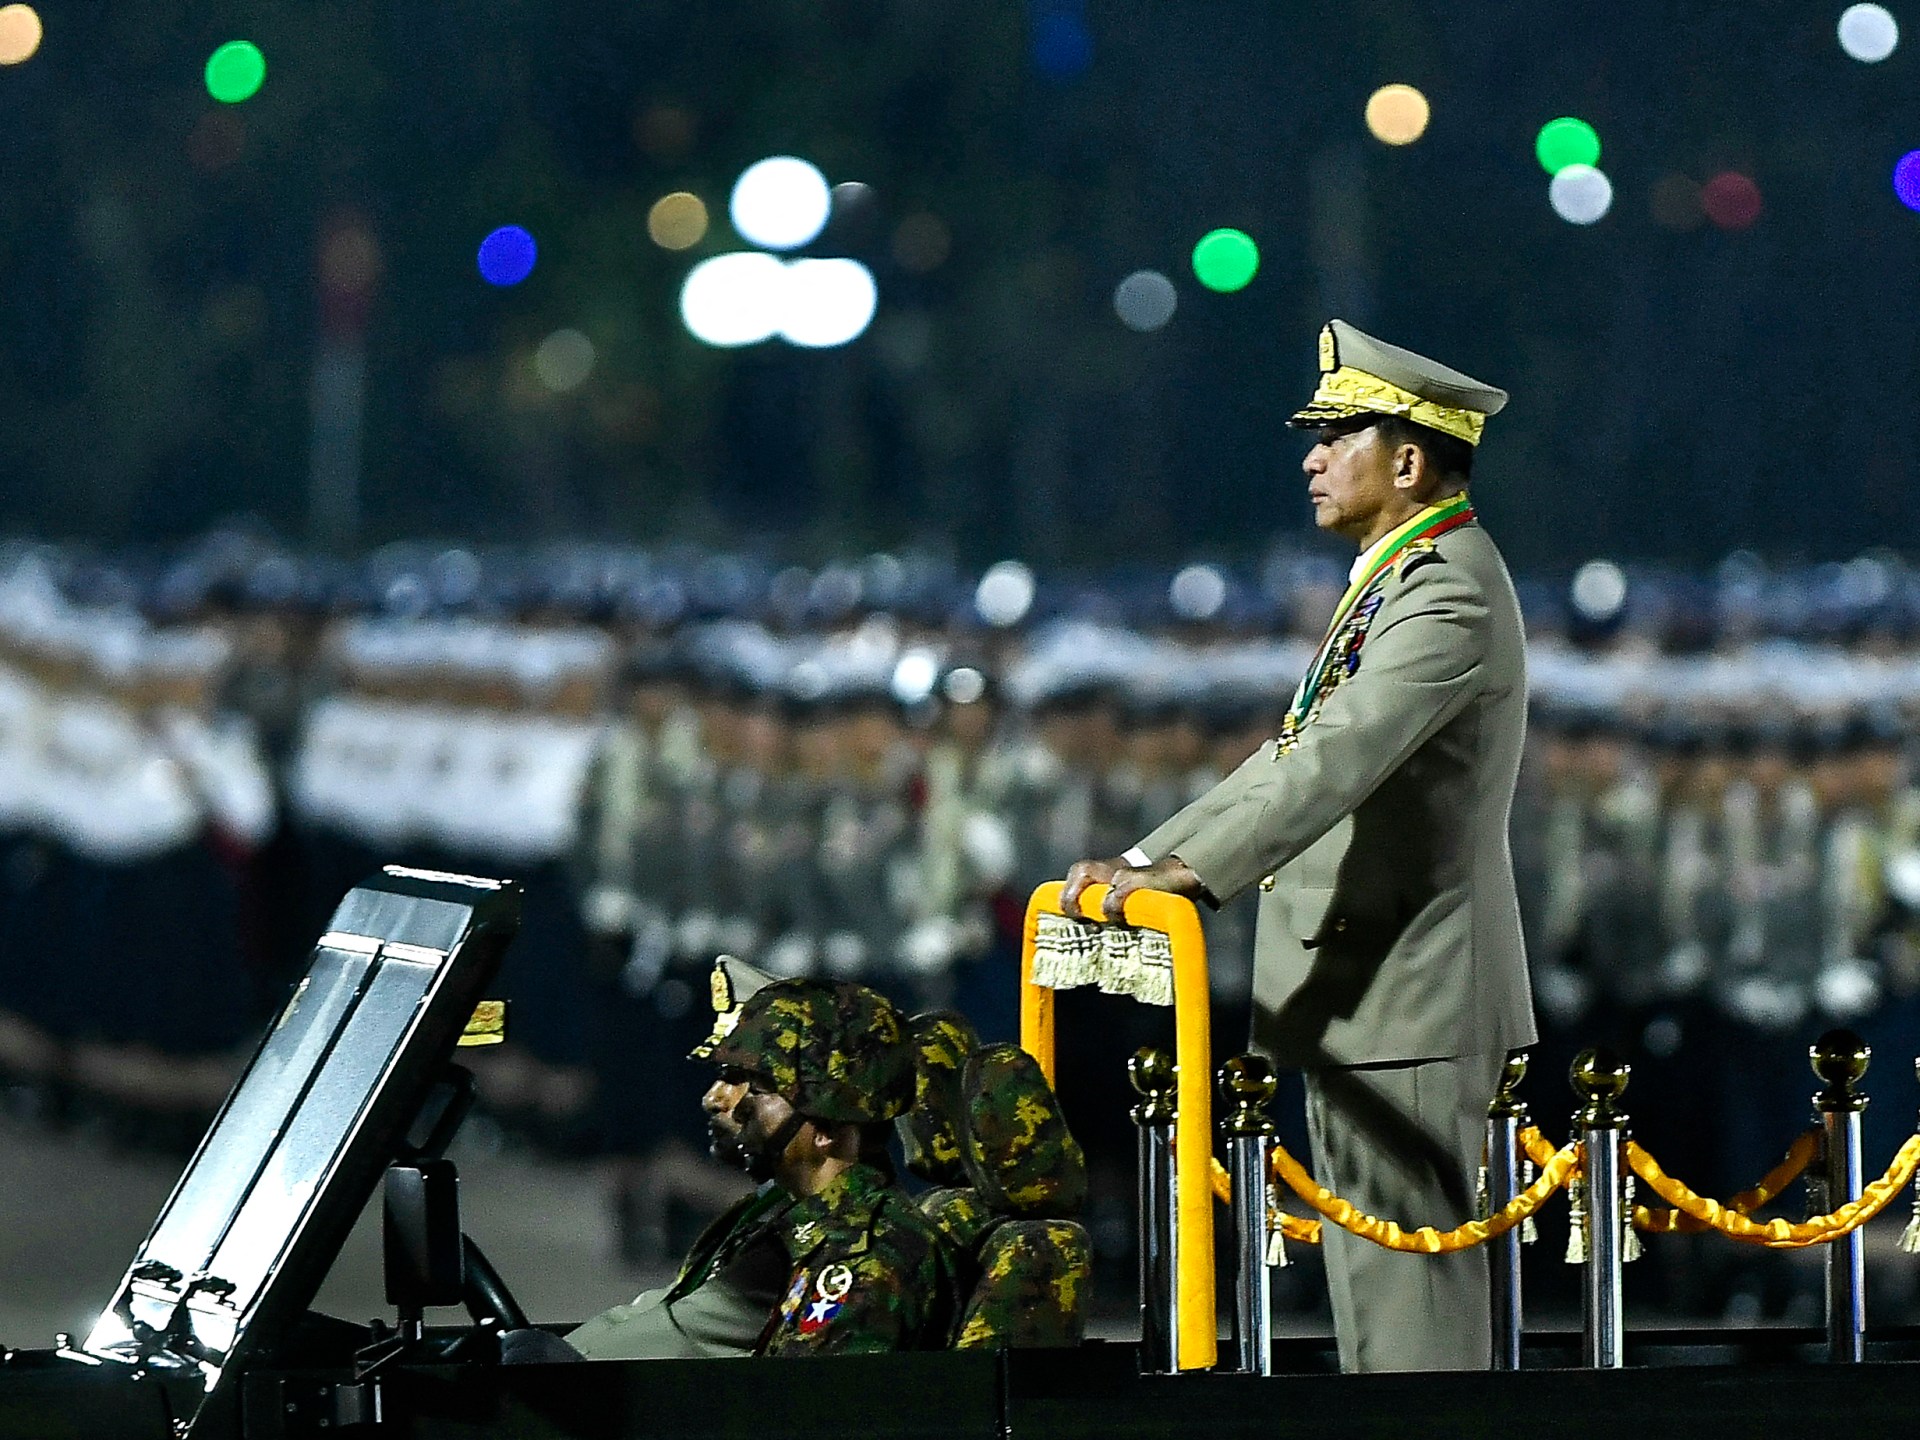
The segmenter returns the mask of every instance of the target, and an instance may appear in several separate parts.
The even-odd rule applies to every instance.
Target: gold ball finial
[[[1855,1088],[1868,1070],[1872,1048],[1855,1032],[1843,1028],[1825,1032],[1809,1048],[1809,1062],[1814,1073],[1823,1083],[1823,1087],[1814,1097],[1815,1108],[1826,1112],[1864,1110],[1868,1099]]]
[[[1528,1106],[1518,1093],[1518,1089],[1525,1077],[1529,1064],[1529,1052],[1523,1049],[1509,1052],[1503,1067],[1496,1094],[1489,1104],[1489,1119],[1515,1118],[1523,1123],[1528,1119]]]
[[[1232,1107],[1223,1122],[1223,1128],[1229,1136],[1265,1135],[1273,1133],[1274,1125],[1264,1112],[1277,1090],[1278,1082],[1270,1062],[1260,1055],[1249,1054],[1229,1058],[1219,1068],[1216,1078],[1223,1095]]]
[[[1809,1060],[1815,1075],[1828,1085],[1857,1083],[1868,1070],[1872,1048],[1855,1032],[1844,1028],[1827,1031],[1809,1047]]]
[[[1617,1102],[1625,1092],[1631,1076],[1631,1066],[1622,1058],[1605,1047],[1589,1047],[1577,1055],[1570,1069],[1570,1083],[1584,1102],[1576,1112],[1575,1124],[1590,1128],[1623,1125],[1628,1117],[1617,1109]]]
[[[1141,1047],[1128,1061],[1129,1080],[1136,1093],[1144,1097],[1152,1097],[1173,1089],[1176,1083],[1176,1073],[1173,1061],[1169,1053],[1155,1047]]]
[[[1141,1047],[1128,1061],[1128,1079],[1136,1093],[1142,1097],[1141,1102],[1132,1107],[1132,1117],[1137,1125],[1171,1124],[1175,1114],[1174,1097],[1177,1082],[1177,1069],[1171,1056],[1163,1050],[1153,1047]]]

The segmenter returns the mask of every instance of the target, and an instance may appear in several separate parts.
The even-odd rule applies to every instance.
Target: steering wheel
[[[499,1332],[527,1328],[528,1322],[525,1313],[497,1271],[471,1236],[463,1235],[465,1281],[463,1285],[463,1301],[476,1326],[492,1320]]]

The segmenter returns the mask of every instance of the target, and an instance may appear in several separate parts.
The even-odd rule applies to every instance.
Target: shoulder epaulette
[[[1426,539],[1411,541],[1396,559],[1395,568],[1398,577],[1403,581],[1423,565],[1430,563],[1444,563],[1444,558],[1439,553],[1434,541]]]

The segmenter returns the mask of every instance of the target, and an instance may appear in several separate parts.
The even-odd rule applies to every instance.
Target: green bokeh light
[[[1256,244],[1245,232],[1231,228],[1219,228],[1208,233],[1196,244],[1192,257],[1192,266],[1196,277],[1202,285],[1217,292],[1230,293],[1244,288],[1255,275],[1259,264],[1259,252]]]
[[[1570,164],[1597,165],[1601,151],[1599,136],[1591,125],[1576,117],[1564,116],[1550,121],[1540,129],[1536,141],[1536,156],[1549,175],[1556,175]]]
[[[264,81],[266,70],[264,56],[257,46],[246,40],[234,40],[221,45],[208,60],[205,71],[205,81],[208,92],[214,99],[223,103],[234,104],[247,100],[259,91]]]

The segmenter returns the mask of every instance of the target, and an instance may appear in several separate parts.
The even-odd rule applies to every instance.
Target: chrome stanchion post
[[[1498,1090],[1488,1109],[1486,1174],[1489,1215],[1499,1213],[1521,1193],[1523,1155],[1519,1134],[1529,1120],[1528,1107],[1516,1092],[1527,1071],[1528,1057],[1526,1051],[1514,1051],[1508,1056]],[[1489,1244],[1493,1369],[1513,1372],[1520,1368],[1522,1330],[1521,1227],[1517,1225]]]
[[[1138,1130],[1139,1290],[1141,1317],[1140,1367],[1144,1372],[1169,1373],[1174,1370],[1178,1325],[1173,1130],[1175,1115],[1176,1066],[1165,1051],[1143,1046],[1128,1062],[1129,1081],[1141,1099],[1130,1111]]]
[[[1608,1051],[1589,1049],[1578,1055],[1570,1072],[1573,1086],[1584,1102],[1574,1115],[1574,1126],[1582,1137],[1586,1192],[1586,1262],[1583,1274],[1583,1364],[1590,1368],[1621,1368],[1624,1363],[1623,1288],[1623,1150],[1628,1116],[1616,1107],[1630,1077],[1630,1065]]]
[[[1862,1189],[1861,1127],[1868,1099],[1856,1089],[1870,1062],[1871,1048],[1853,1031],[1842,1029],[1826,1032],[1809,1049],[1811,1067],[1824,1086],[1812,1097],[1822,1128],[1828,1211],[1834,1211],[1860,1198]],[[1826,1296],[1830,1361],[1857,1364],[1864,1360],[1865,1298],[1863,1233],[1859,1229],[1827,1244]]]
[[[1272,1324],[1267,1259],[1272,1234],[1267,1189],[1274,1125],[1264,1112],[1278,1086],[1271,1064],[1258,1055],[1242,1055],[1225,1061],[1216,1076],[1228,1110],[1222,1126],[1228,1148],[1235,1255],[1234,1372],[1263,1375],[1273,1374]]]

